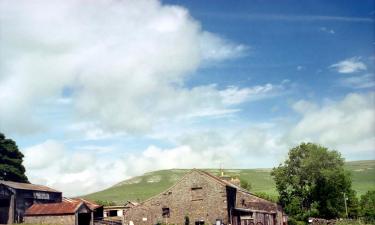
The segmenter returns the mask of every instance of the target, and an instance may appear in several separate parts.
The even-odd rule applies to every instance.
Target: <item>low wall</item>
[[[71,225],[75,225],[75,215],[60,215],[58,216],[25,216],[24,219],[24,223],[29,224],[48,224]]]

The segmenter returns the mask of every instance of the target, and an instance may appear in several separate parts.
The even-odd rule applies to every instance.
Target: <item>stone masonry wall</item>
[[[24,223],[29,224],[50,224],[69,225],[75,225],[75,215],[62,215],[60,216],[25,216],[24,219]]]
[[[130,220],[135,225],[155,224],[159,222],[173,224],[184,224],[185,220],[185,216],[188,216],[191,224],[201,220],[208,224],[214,224],[217,219],[223,220],[223,223],[228,224],[227,200],[226,191],[226,187],[209,177],[201,174],[197,171],[193,171],[188,174],[179,182],[174,186],[168,190],[148,200],[136,207],[129,209],[125,215],[125,224],[129,224]],[[163,208],[169,208],[170,212],[169,218],[163,218],[162,214]]]
[[[254,215],[254,219],[255,223],[260,222],[264,224],[268,223],[270,225],[274,224],[274,220],[273,218],[276,217],[276,222],[275,224],[282,224],[282,217],[283,215],[281,207],[277,205],[278,204],[266,200],[245,192],[239,191],[238,190],[237,195],[236,208],[241,208],[250,209],[256,211]]]

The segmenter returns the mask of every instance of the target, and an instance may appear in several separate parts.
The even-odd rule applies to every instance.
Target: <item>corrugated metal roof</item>
[[[61,203],[54,203],[38,204],[34,204],[29,208],[26,211],[25,215],[27,216],[48,215],[58,215],[71,214],[75,214],[75,213],[83,203],[82,201],[79,201],[71,199],[64,198]]]
[[[0,184],[3,184],[10,187],[15,189],[30,190],[40,191],[51,192],[56,192],[61,193],[61,192],[51,188],[41,185],[32,184],[28,183],[21,183],[17,182],[9,181],[0,180]]]

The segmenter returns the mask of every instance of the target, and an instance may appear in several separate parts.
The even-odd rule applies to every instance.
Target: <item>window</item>
[[[166,207],[163,207],[162,210],[162,217],[165,218],[169,218],[170,216],[170,209]]]
[[[204,200],[203,199],[203,191],[202,187],[192,187],[191,190],[192,201]]]
[[[204,220],[198,220],[200,221],[195,221],[195,225],[204,225],[205,224]]]

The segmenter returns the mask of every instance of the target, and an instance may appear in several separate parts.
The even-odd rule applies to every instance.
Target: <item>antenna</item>
[[[220,174],[222,178],[224,175],[223,167],[223,163],[221,161],[220,164]]]

